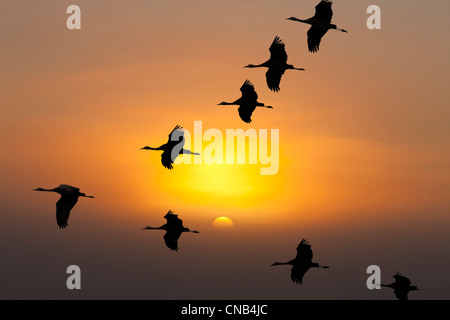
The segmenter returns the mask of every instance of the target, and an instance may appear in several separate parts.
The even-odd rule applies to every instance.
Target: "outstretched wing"
[[[240,99],[251,101],[255,100],[254,101],[256,102],[258,98],[258,96],[256,92],[252,83],[248,80],[247,79],[241,87],[240,90],[242,93],[242,98]]]
[[[328,29],[324,27],[317,26],[313,26],[308,30],[307,34],[307,38],[308,48],[309,51],[314,53],[318,51],[322,37],[327,33]]]
[[[175,251],[178,251],[178,240],[182,233],[181,231],[167,231],[164,236],[165,243],[168,248]]]
[[[70,213],[70,212],[77,202],[78,200],[78,196],[72,195],[63,194],[56,204],[56,215],[57,225],[61,228],[66,228],[68,225],[68,221]]]
[[[277,93],[280,89],[279,85],[283,74],[284,74],[285,70],[280,68],[272,67],[271,69],[270,67],[266,73],[266,81],[269,88],[271,90]]]
[[[408,300],[408,289],[398,288],[394,290],[394,293],[397,298],[397,299],[402,300]]]
[[[170,170],[174,169],[173,168],[173,161],[176,159],[172,159],[172,154],[171,150],[165,150],[161,155],[161,162],[164,167]]]
[[[163,217],[167,220],[167,223],[170,228],[182,228],[183,226],[183,222],[179,217],[178,219],[178,215],[173,214],[171,210]]]
[[[309,269],[310,268],[306,265],[297,265],[291,268],[291,278],[294,283],[301,284],[303,283],[303,278],[305,274]]]
[[[396,285],[406,287],[410,285],[411,285],[411,281],[407,277],[403,276],[399,273],[397,273],[397,274],[393,276],[395,280]]]
[[[183,137],[183,141],[184,139],[184,132],[182,127],[178,125],[175,126],[175,127],[169,135],[168,142],[168,144],[179,141],[180,140],[176,138],[178,137]],[[174,133],[177,132],[177,136],[174,136]]]
[[[313,257],[313,253],[311,247],[311,246],[306,239],[302,239],[300,243],[297,248],[297,255],[296,259],[300,261],[307,262],[311,262]]]
[[[79,188],[75,187],[65,184],[60,184],[59,189],[63,192],[71,194],[78,194],[80,190]]]
[[[247,123],[251,123],[252,122],[251,117],[253,112],[256,108],[256,105],[253,104],[253,105],[246,103],[247,104],[243,104],[238,108],[238,112],[241,119],[242,120]]]
[[[314,18],[322,21],[327,23],[331,23],[332,18],[333,14],[332,7],[332,1],[326,0],[321,0],[321,1],[315,8],[315,13]]]
[[[269,49],[270,53],[271,53],[270,58],[270,60],[275,61],[281,63],[286,63],[288,58],[287,54],[285,50],[285,45],[281,39],[277,36],[276,36]]]
[[[183,128],[181,126],[177,125],[172,131],[169,135],[169,138],[163,153],[161,155],[161,162],[163,166],[170,170],[173,169],[173,164],[175,160],[183,149],[185,143],[184,134]],[[177,148],[174,153],[175,146]]]

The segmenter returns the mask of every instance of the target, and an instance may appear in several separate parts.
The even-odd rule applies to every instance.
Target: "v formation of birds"
[[[321,0],[316,6],[314,16],[304,20],[292,17],[286,19],[311,25],[307,33],[307,44],[309,52],[318,53],[323,36],[330,30],[335,30],[347,33],[347,31],[339,28],[331,22],[333,14],[331,0]],[[287,63],[288,58],[284,42],[277,35],[269,48],[270,54],[269,60],[257,65],[249,64],[243,68],[268,68],[265,75],[268,88],[274,92],[279,92],[282,77],[286,70],[295,70],[304,71],[305,69],[295,67]],[[69,185],[61,184],[60,186],[52,189],[37,188],[33,191],[55,192],[61,195],[56,204],[56,220],[58,227],[64,229],[68,227],[68,221],[70,213],[80,197],[95,198],[80,192],[80,189]],[[313,253],[310,245],[306,239],[302,239],[297,248],[297,254],[295,258],[286,262],[275,262],[270,266],[291,265],[291,280],[297,284],[303,283],[303,277],[310,268],[319,268],[326,269],[330,267],[313,262]],[[274,108],[258,101],[258,97],[253,84],[246,79],[240,89],[241,97],[233,102],[220,102],[219,106],[238,106],[238,113],[241,120],[247,123],[252,123],[252,115],[257,107],[271,109]],[[163,151],[161,155],[161,163],[167,169],[172,170],[174,161],[179,154],[186,154],[201,155],[184,149],[184,137],[183,128],[178,125],[170,132],[168,142],[156,148],[145,146],[140,150],[154,150]],[[178,251],[178,240],[183,232],[199,233],[183,226],[183,221],[171,210],[164,216],[166,223],[159,227],[146,226],[143,230],[162,230],[166,231],[163,237],[166,246],[171,250]],[[394,276],[395,282],[387,285],[381,283],[381,286],[393,288],[396,297],[400,300],[407,300],[409,291],[418,290],[417,286],[411,286],[411,281],[407,278],[398,273]]]

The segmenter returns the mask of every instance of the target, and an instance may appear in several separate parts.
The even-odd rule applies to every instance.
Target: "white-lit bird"
[[[302,68],[297,68],[292,65],[286,63],[288,58],[285,48],[285,45],[281,39],[277,35],[271,45],[269,49],[270,53],[270,58],[265,62],[261,64],[257,65],[249,64],[243,68],[252,68],[265,67],[269,69],[266,73],[266,81],[268,86],[271,91],[278,92],[280,89],[280,82],[282,77],[286,70],[305,70]]]
[[[168,248],[175,251],[178,251],[178,240],[183,232],[199,233],[199,231],[191,231],[190,229],[183,226],[183,221],[177,217],[179,216],[173,213],[170,209],[167,214],[163,217],[167,220],[167,223],[159,227],[152,227],[148,226],[142,229],[145,230],[165,230],[166,232],[164,236],[165,243]]]
[[[291,272],[291,278],[293,282],[299,284],[303,283],[303,278],[306,272],[311,268],[322,268],[326,269],[330,267],[324,266],[317,264],[319,263],[312,262],[313,254],[311,246],[306,239],[302,239],[300,243],[297,248],[297,256],[293,259],[287,262],[275,262],[270,266],[287,265],[292,265]]]
[[[55,192],[61,195],[60,199],[56,202],[56,215],[57,225],[61,228],[66,228],[68,225],[68,221],[70,213],[73,208],[77,202],[79,197],[94,198],[93,196],[88,196],[85,194],[80,192],[80,189],[69,185],[61,184],[61,186],[51,189],[38,188],[32,191],[36,191]]]
[[[146,146],[140,149],[143,150],[162,150],[163,152],[161,155],[161,162],[164,167],[170,170],[173,169],[173,164],[178,155],[183,154],[189,154],[200,155],[200,153],[195,153],[183,148],[185,143],[184,134],[183,128],[178,125],[172,130],[173,131],[169,134],[169,138],[167,143],[160,146],[161,147],[154,148]]]
[[[240,89],[242,93],[241,97],[237,100],[233,102],[222,102],[217,105],[239,105],[238,112],[240,117],[244,122],[248,123],[252,123],[251,117],[256,107],[274,108],[270,106],[265,106],[264,104],[257,101],[258,97],[253,85],[249,80],[246,80]]]
[[[315,8],[315,15],[308,19],[304,20],[292,17],[286,19],[289,20],[310,24],[311,28],[308,30],[307,35],[308,50],[311,52],[318,52],[322,37],[326,34],[328,30],[332,29],[347,33],[347,31],[343,29],[337,28],[336,24],[331,24],[333,14],[332,7],[332,1],[326,0],[322,0]]]
[[[407,277],[403,276],[399,273],[398,273],[392,277],[396,280],[393,283],[385,285],[386,284],[381,284],[381,286],[386,287],[388,287],[394,289],[394,293],[398,300],[408,300],[408,294],[410,291],[419,290],[416,286],[411,286],[411,282]]]

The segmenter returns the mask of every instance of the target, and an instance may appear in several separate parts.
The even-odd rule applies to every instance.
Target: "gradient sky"
[[[317,1],[248,1],[57,0],[21,1],[3,0],[0,4],[0,148],[0,252],[2,256],[0,299],[395,299],[392,290],[367,290],[367,266],[380,265],[383,283],[389,283],[397,271],[407,276],[422,290],[410,293],[410,299],[449,299],[448,283],[450,232],[450,94],[448,88],[450,45],[449,1],[437,0],[431,4],[419,0],[334,1],[333,22],[350,33],[328,32],[317,55],[307,52],[306,25],[285,20],[289,16],[312,17]],[[276,176],[260,176],[260,165],[178,165],[171,172],[161,166],[159,153],[138,150],[145,145],[160,146],[177,123],[192,132],[195,121],[203,121],[203,129],[280,129],[280,169]],[[280,93],[272,93],[265,84],[265,70],[241,68],[246,65],[263,63],[269,56],[268,49],[276,34],[284,40],[290,63],[307,71],[287,71],[282,80]],[[30,191],[37,187],[52,188],[64,183],[76,186],[96,199],[81,199],[71,213],[68,230],[59,230],[56,224],[55,205],[58,195]],[[268,267],[275,261],[290,261],[301,238],[309,239],[317,262],[331,266],[328,270],[309,270],[301,287],[290,281],[290,266]],[[234,107],[219,107],[216,103],[238,99],[240,86],[247,79],[252,80],[261,101],[275,108],[255,111],[251,125],[241,122]],[[162,225],[164,214],[170,209],[200,234],[184,234],[179,241],[180,252],[172,252],[164,246],[162,231],[141,231],[141,227]],[[73,264],[81,266],[82,291],[69,291],[66,287],[66,267]],[[66,28],[66,8],[75,3],[82,9],[82,30],[71,31]],[[366,28],[367,6],[378,3],[382,11],[382,30],[371,31]],[[234,229],[219,230],[211,224],[219,215],[232,218]]]

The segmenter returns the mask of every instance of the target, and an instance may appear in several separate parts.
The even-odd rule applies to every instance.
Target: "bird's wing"
[[[296,259],[300,261],[311,262],[313,257],[313,253],[311,247],[311,246],[306,239],[302,239],[300,243],[297,248],[297,255]]]
[[[60,184],[59,189],[60,187],[60,190],[64,192],[77,194],[80,190],[79,188],[64,184]]]
[[[319,49],[320,43],[322,38],[326,33],[328,30],[327,28],[318,26],[313,26],[308,30],[307,35],[308,50],[311,52],[317,52]]]
[[[164,236],[165,243],[168,248],[175,251],[178,251],[178,240],[181,235],[182,232],[180,231],[167,231]]]
[[[161,162],[164,167],[170,170],[174,169],[173,168],[173,162],[172,157],[171,150],[165,150],[161,155]]]
[[[56,206],[57,210],[56,211],[56,217],[59,228],[66,228],[68,225],[68,221],[71,209],[74,207],[78,200],[78,196],[67,195],[65,194],[61,196],[61,198],[57,201]]]
[[[408,300],[408,290],[407,290],[400,288],[396,288],[394,291],[395,296],[400,300]]]
[[[288,58],[287,54],[285,50],[285,45],[281,39],[277,36],[276,36],[269,49],[270,53],[271,53],[270,58],[270,60],[282,63],[286,63]]]
[[[407,286],[411,285],[411,281],[407,277],[403,276],[399,273],[397,273],[397,274],[393,276],[395,280],[396,285],[403,286]]]
[[[177,131],[180,135],[181,136],[184,138],[184,132],[182,127],[178,125],[175,126],[175,127],[169,135],[168,142],[169,143],[173,143],[175,141],[179,141],[177,140],[172,140],[173,134]]]
[[[247,79],[241,87],[240,90],[242,93],[242,98],[240,99],[249,100],[253,100],[256,102],[258,98],[258,96],[254,88],[254,85],[248,80]]]
[[[331,23],[332,18],[333,14],[332,7],[332,1],[326,0],[321,0],[321,1],[315,8],[315,13],[314,18],[322,21],[327,23]]]
[[[293,282],[299,284],[303,283],[303,278],[305,274],[309,269],[309,267],[305,265],[297,265],[291,268],[291,278]]]
[[[252,114],[256,107],[254,104],[250,104],[246,103],[248,104],[243,104],[238,108],[238,112],[240,117],[243,121],[247,123],[251,123],[252,122],[251,118]]]
[[[176,215],[171,213],[167,213],[165,217],[169,226],[172,228],[182,228],[183,226],[183,221]]]
[[[280,90],[279,86],[282,76],[285,72],[284,69],[276,68],[269,68],[267,72],[266,73],[266,81],[268,86],[271,91],[277,92]]]

